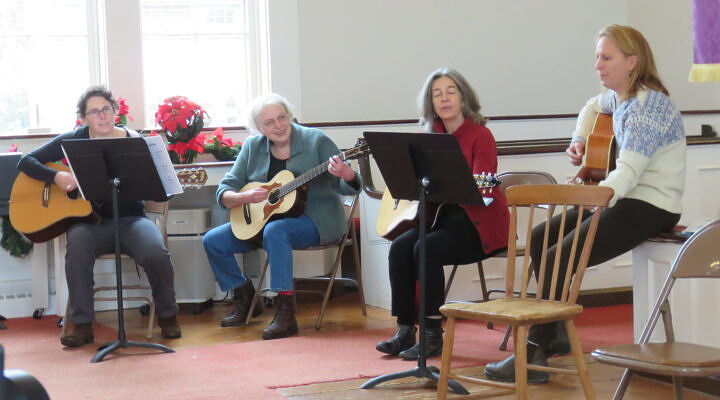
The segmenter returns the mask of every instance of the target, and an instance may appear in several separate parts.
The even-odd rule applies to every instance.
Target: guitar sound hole
[[[273,204],[277,203],[278,199],[279,199],[278,192],[276,191],[272,191],[268,196],[268,203]]]
[[[69,198],[73,200],[79,199],[78,198],[79,194],[79,190],[77,189],[67,192],[68,199]]]

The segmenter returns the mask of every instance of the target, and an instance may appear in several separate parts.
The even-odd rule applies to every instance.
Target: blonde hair
[[[632,27],[614,24],[605,27],[598,32],[598,40],[605,37],[613,41],[618,48],[626,57],[635,55],[637,60],[635,68],[630,73],[627,97],[634,97],[640,89],[646,88],[662,92],[669,96],[669,92],[660,79],[657,71],[652,51],[647,41],[641,33]]]
[[[439,119],[435,112],[432,100],[432,85],[434,81],[442,77],[447,77],[455,83],[461,95],[462,103],[462,113],[465,118],[472,117],[475,122],[484,126],[487,120],[480,112],[481,107],[474,90],[463,76],[456,70],[444,67],[434,71],[428,76],[421,89],[418,95],[418,107],[420,115],[419,123],[425,131],[431,132],[434,123]]]

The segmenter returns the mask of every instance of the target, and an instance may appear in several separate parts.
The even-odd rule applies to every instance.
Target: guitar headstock
[[[499,186],[502,182],[497,178],[495,174],[489,173],[483,173],[477,174],[472,174],[479,189],[488,189],[493,188]]]
[[[176,173],[182,187],[185,188],[199,188],[203,186],[207,181],[208,177],[207,172],[204,168],[182,168],[184,169],[177,170]]]
[[[354,147],[343,152],[341,157],[345,160],[349,160],[361,158],[366,157],[370,154],[369,146],[364,138],[358,138],[356,143]]]

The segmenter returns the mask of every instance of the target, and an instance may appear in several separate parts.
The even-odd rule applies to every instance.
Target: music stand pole
[[[116,177],[110,180],[113,187],[112,195],[114,226],[114,244],[117,298],[118,330],[118,340],[112,342],[108,342],[100,346],[98,353],[92,358],[91,363],[101,362],[106,355],[120,348],[124,348],[135,347],[157,349],[167,353],[171,353],[175,350],[161,344],[153,343],[147,343],[127,340],[126,335],[124,321],[124,306],[123,299],[121,258],[119,232],[119,207],[118,194],[121,182],[120,178]]]
[[[361,389],[369,389],[379,384],[387,381],[409,377],[422,378],[427,378],[435,381],[439,381],[439,369],[434,366],[427,366],[424,350],[425,336],[425,294],[426,270],[426,195],[431,182],[428,177],[422,177],[418,183],[419,189],[419,202],[418,206],[419,222],[419,297],[418,313],[419,335],[418,345],[420,349],[417,367],[410,370],[383,375],[373,378],[361,385]],[[447,384],[455,393],[466,395],[470,393],[455,380],[450,379]]]

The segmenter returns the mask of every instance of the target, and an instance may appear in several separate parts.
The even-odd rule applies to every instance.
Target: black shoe
[[[220,325],[223,327],[228,327],[244,325],[249,311],[250,306],[255,295],[255,290],[252,282],[248,280],[233,290],[234,307],[230,314],[223,318]],[[257,300],[255,306],[252,312],[252,317],[256,317],[263,313],[262,303]]]
[[[424,354],[426,359],[439,356],[442,354],[443,343],[442,332],[441,328],[435,329],[425,329],[424,346]],[[420,347],[419,343],[410,348],[399,353],[400,357],[406,360],[418,360],[420,356]]]
[[[277,295],[278,303],[276,313],[271,323],[262,333],[262,338],[265,340],[277,339],[287,337],[298,333],[298,327],[295,315],[295,294],[290,295]]]
[[[491,380],[503,382],[515,382],[515,360],[513,355],[502,361],[487,364],[484,370],[485,376]],[[547,357],[543,348],[530,343],[527,344],[528,354],[528,363],[534,365],[547,366]],[[527,381],[534,384],[545,383],[549,382],[549,374],[543,371],[527,370]]]
[[[555,334],[553,338],[547,346],[546,355],[549,358],[556,355],[562,355],[571,353],[571,348],[566,330],[565,325],[561,320],[555,323],[554,328]]]
[[[391,355],[397,355],[401,352],[410,348],[416,343],[416,339],[415,335],[418,328],[408,325],[400,325],[394,336],[390,340],[377,343],[375,348],[379,351]]]

